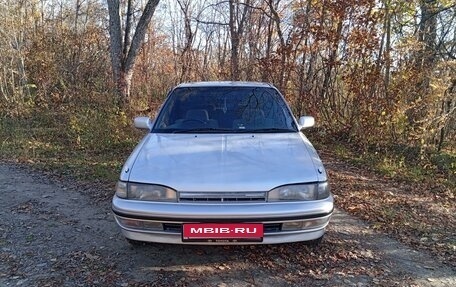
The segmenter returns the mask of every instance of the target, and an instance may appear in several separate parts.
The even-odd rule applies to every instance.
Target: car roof
[[[204,82],[189,82],[180,84],[175,88],[181,88],[186,87],[184,88],[193,87],[273,87],[273,85],[269,83],[261,82],[252,82],[232,81],[208,81]]]

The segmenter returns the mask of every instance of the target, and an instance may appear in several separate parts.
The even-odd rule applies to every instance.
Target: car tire
[[[141,246],[145,245],[145,242],[135,240],[127,238],[126,239],[126,240],[130,245],[135,247],[137,246]]]

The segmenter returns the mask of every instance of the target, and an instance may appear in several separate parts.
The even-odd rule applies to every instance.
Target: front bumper
[[[170,203],[163,203],[121,199],[114,195],[112,207],[117,224],[121,227],[122,232],[125,237],[133,240],[163,243],[186,244],[203,244],[207,245],[226,244],[270,244],[290,242],[307,241],[317,239],[323,236],[333,210],[333,197],[331,196],[326,199],[314,201],[297,202],[251,203],[234,204]],[[197,223],[207,222],[218,223],[230,223],[243,222],[264,224],[265,230],[263,242],[249,242],[245,243],[239,242],[182,242],[182,224],[190,222]],[[290,226],[301,226],[295,229]]]

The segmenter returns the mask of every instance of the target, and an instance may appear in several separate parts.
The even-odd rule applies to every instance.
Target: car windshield
[[[296,132],[297,128],[284,100],[280,94],[274,88],[264,87],[212,87],[183,87],[174,89],[168,98],[160,112],[154,126],[153,132],[162,133],[213,133],[272,132]]]

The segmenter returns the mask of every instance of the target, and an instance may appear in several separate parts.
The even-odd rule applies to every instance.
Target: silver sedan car
[[[314,125],[314,117],[304,116],[297,121],[279,91],[272,85],[265,83],[241,82],[199,82],[178,85],[169,94],[155,120],[145,117],[135,118],[135,126],[148,131],[123,166],[112,202],[112,208],[116,221],[127,240],[132,243],[149,242],[184,244],[269,244],[304,241],[317,244],[323,236],[333,210],[333,198],[329,189],[326,171],[316,151],[301,130]]]

